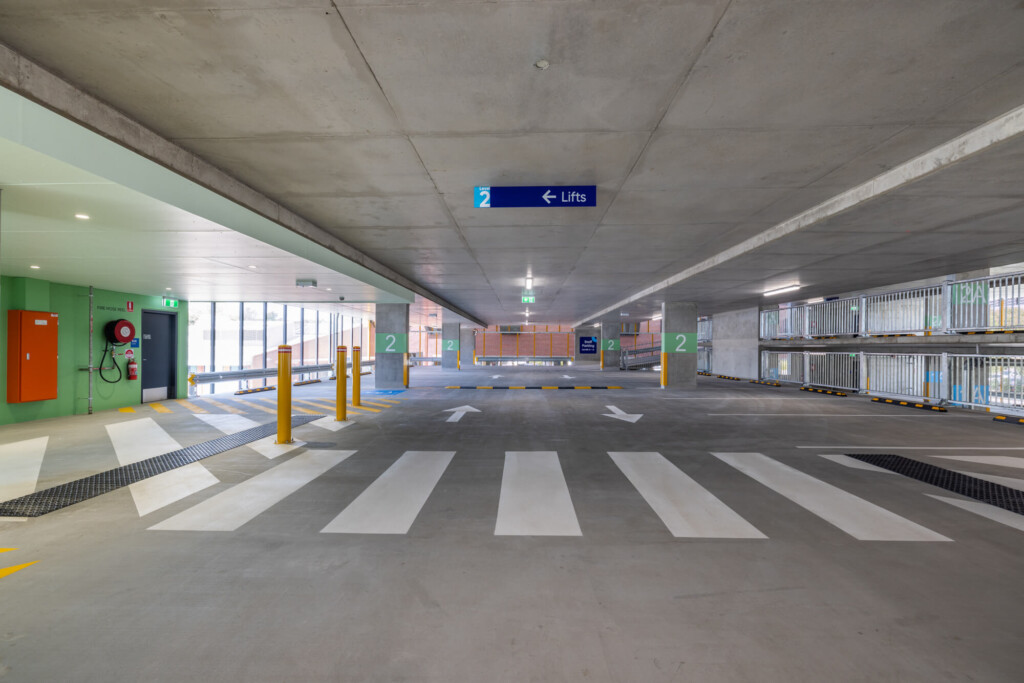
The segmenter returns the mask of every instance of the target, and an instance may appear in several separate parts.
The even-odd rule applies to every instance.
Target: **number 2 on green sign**
[[[448,351],[455,350],[454,347],[454,340],[449,339],[451,340],[447,340],[447,349]]]
[[[685,352],[686,334],[676,334],[675,336],[677,341],[679,342],[675,352],[679,353],[681,352]]]
[[[394,346],[397,340],[396,335],[392,334],[386,334],[386,340],[388,340],[388,343],[384,350],[386,352],[396,352]]]

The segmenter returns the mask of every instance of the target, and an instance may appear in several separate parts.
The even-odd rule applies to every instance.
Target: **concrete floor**
[[[272,459],[247,445],[201,462],[218,481],[140,518],[130,492],[123,489],[39,518],[0,525],[0,566],[37,563],[0,579],[0,675],[3,681],[700,681],[1019,681],[1024,654],[1023,532],[925,495],[957,496],[898,475],[855,469],[819,456],[826,453],[893,452],[976,473],[1024,478],[1022,471],[1002,464],[940,460],[938,456],[1007,456],[1024,465],[1024,428],[994,423],[988,414],[942,414],[703,377],[695,392],[661,391],[654,375],[573,368],[414,369],[413,386],[392,408],[361,416],[338,433],[307,424],[294,432],[306,445]],[[687,538],[674,536],[608,452],[657,452],[767,538]],[[842,510],[844,491],[894,513],[893,525],[913,523],[951,541],[861,541],[711,453],[759,453],[839,489],[833,511]],[[150,417],[183,446],[222,435],[178,404],[170,413],[103,414],[0,428],[0,444],[49,434],[43,481],[116,464],[104,426]],[[496,536],[500,500],[510,475],[505,452],[556,451],[580,530],[580,536]],[[406,533],[386,534],[320,532],[408,451],[455,452]],[[232,531],[178,531],[150,529],[226,492],[309,454],[338,462]],[[624,385],[617,391],[497,391],[444,389],[446,385],[498,384]],[[328,397],[333,384],[296,388],[297,399]],[[412,497],[400,486],[393,507],[375,516],[387,519]],[[609,405],[642,417],[635,423],[608,417]],[[446,410],[465,405],[477,408],[454,423]],[[245,416],[266,423],[273,415],[254,409]],[[248,505],[249,499],[222,511],[229,516]]]

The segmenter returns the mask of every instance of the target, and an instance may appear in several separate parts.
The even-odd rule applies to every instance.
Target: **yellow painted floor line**
[[[203,399],[204,402],[229,413],[239,414],[243,414],[244,411],[234,407],[233,406],[223,402],[211,399]]]
[[[300,404],[310,406],[319,409],[320,413],[326,410],[333,412],[336,406],[332,405],[329,405],[325,403],[308,400],[297,400],[292,402],[294,404]]]
[[[136,413],[136,412],[135,408],[131,407],[121,407],[123,408],[119,408],[119,412],[126,413]]]
[[[361,404],[360,406],[355,406],[349,402],[348,407],[357,409],[358,410],[363,410],[375,413],[381,412],[381,409],[369,407]]]
[[[13,566],[0,569],[0,578],[8,576],[12,574],[36,563],[37,561],[27,563]]]
[[[0,548],[0,553],[5,552],[16,550],[18,548]]]
[[[276,415],[276,401],[272,401],[264,399],[249,399],[243,403],[245,403],[250,406],[259,410]],[[269,408],[263,405],[261,405],[256,401],[264,402],[270,404],[273,408]]]
[[[189,401],[182,399],[177,399],[176,402],[190,411],[197,414],[207,414],[208,411],[200,407]]]
[[[397,405],[401,402],[397,400],[386,399],[374,397],[374,401],[391,404]]]
[[[161,403],[150,403],[149,406],[155,411],[159,413],[169,413],[173,412],[170,408],[165,405]]]
[[[311,415],[319,415],[323,414],[324,410],[311,410],[303,408],[296,406],[293,401],[293,411]]]
[[[386,409],[387,408],[394,407],[388,404],[381,403],[376,400],[371,401],[365,400],[360,401],[364,404],[367,404],[373,406]]]

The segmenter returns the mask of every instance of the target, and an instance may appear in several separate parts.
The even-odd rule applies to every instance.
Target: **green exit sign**
[[[164,297],[163,300],[163,306],[170,308],[179,308],[179,301],[176,299]]]
[[[522,303],[535,303],[535,296],[524,296],[526,295],[522,296]]]

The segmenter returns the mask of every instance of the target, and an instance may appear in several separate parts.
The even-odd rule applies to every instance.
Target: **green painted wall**
[[[80,369],[88,366],[89,288],[49,282],[35,279],[2,277],[0,281],[0,316],[3,328],[0,340],[3,350],[0,354],[0,390],[2,394],[0,405],[0,424],[88,413],[88,373]],[[6,400],[7,358],[7,310],[43,310],[58,313],[58,396],[55,400],[10,404]],[[124,318],[136,326],[136,336],[140,338],[142,310],[177,311],[177,394],[179,398],[187,397],[187,302],[181,302],[179,309],[165,309],[161,297],[98,290],[94,290],[94,365],[98,367],[104,346],[103,325],[110,320]],[[122,380],[114,385],[103,382],[94,372],[93,385],[93,410],[100,411],[141,404],[141,381]],[[128,347],[119,347],[117,351],[119,365],[127,376],[123,354]],[[134,302],[134,312],[126,312],[126,301]],[[141,360],[141,346],[136,351],[136,360]],[[111,377],[117,373],[104,373]]]

